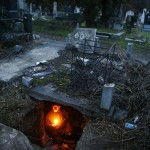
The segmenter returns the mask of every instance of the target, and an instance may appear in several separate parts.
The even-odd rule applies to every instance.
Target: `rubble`
[[[15,45],[14,50],[15,52],[19,53],[23,50],[23,46],[17,45]]]
[[[29,77],[24,77],[23,75],[22,80],[22,84],[27,87],[30,87],[32,83],[33,78]]]

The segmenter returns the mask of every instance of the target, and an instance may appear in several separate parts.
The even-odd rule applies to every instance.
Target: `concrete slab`
[[[27,92],[31,97],[33,97],[38,100],[43,101],[49,101],[57,103],[68,106],[70,106],[76,109],[82,113],[83,114],[91,116],[95,115],[100,113],[100,111],[99,107],[98,102],[93,102],[86,99],[80,98],[78,98],[72,97],[68,95],[57,90],[52,84],[49,84],[45,86],[37,86],[30,89],[28,87]]]
[[[87,123],[84,129],[84,131],[79,141],[78,142],[76,147],[75,150],[102,150],[106,149],[110,150],[114,150],[115,148],[110,145],[110,141],[109,137],[105,136],[95,127],[93,125],[90,121],[89,123]]]
[[[124,32],[118,32],[120,33],[112,34],[112,36],[110,37],[115,38],[119,38],[124,34],[126,33]]]
[[[16,57],[5,61],[0,64],[0,80],[4,81],[8,81],[15,77],[22,75],[22,71],[26,68],[31,66],[35,66],[37,61],[38,62],[39,62],[43,60],[51,60],[59,56],[58,53],[58,51],[64,49],[65,45],[62,42],[60,43],[53,41],[51,41],[46,44],[44,44],[41,46],[36,47],[30,51],[29,51],[24,54],[19,55]]]

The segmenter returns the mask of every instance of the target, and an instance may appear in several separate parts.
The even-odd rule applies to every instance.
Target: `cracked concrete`
[[[31,50],[23,54],[21,54],[14,58],[7,60],[3,61],[5,62],[0,63],[0,80],[5,81],[9,81],[13,78],[22,75],[22,71],[26,68],[31,66],[35,66],[37,61],[38,62],[39,62],[43,60],[51,60],[59,56],[58,53],[59,50],[63,50],[65,46],[64,43],[65,42],[49,41],[47,42],[43,42],[43,44],[42,46],[38,46]]]

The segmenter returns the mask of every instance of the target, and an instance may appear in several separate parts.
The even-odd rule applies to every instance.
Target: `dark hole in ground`
[[[31,142],[39,146],[44,147],[53,148],[57,150],[57,149],[66,150],[74,150],[76,146],[77,142],[80,138],[83,132],[83,128],[84,128],[86,123],[86,119],[84,115],[77,110],[71,107],[55,103],[48,101],[40,101],[36,100],[37,104],[35,108],[27,114],[23,120],[24,120],[24,127],[26,128],[23,132],[27,135]]]

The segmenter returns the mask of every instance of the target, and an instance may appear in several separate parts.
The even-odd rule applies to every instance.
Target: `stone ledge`
[[[52,84],[49,84],[45,86],[37,86],[30,89],[27,89],[28,95],[38,100],[43,101],[49,101],[59,103],[63,105],[70,106],[76,109],[82,113],[83,114],[91,116],[95,114],[98,114],[100,111],[99,107],[98,102],[90,102],[90,101],[86,99],[76,98],[70,96],[66,94],[56,90],[56,88],[54,88]]]

